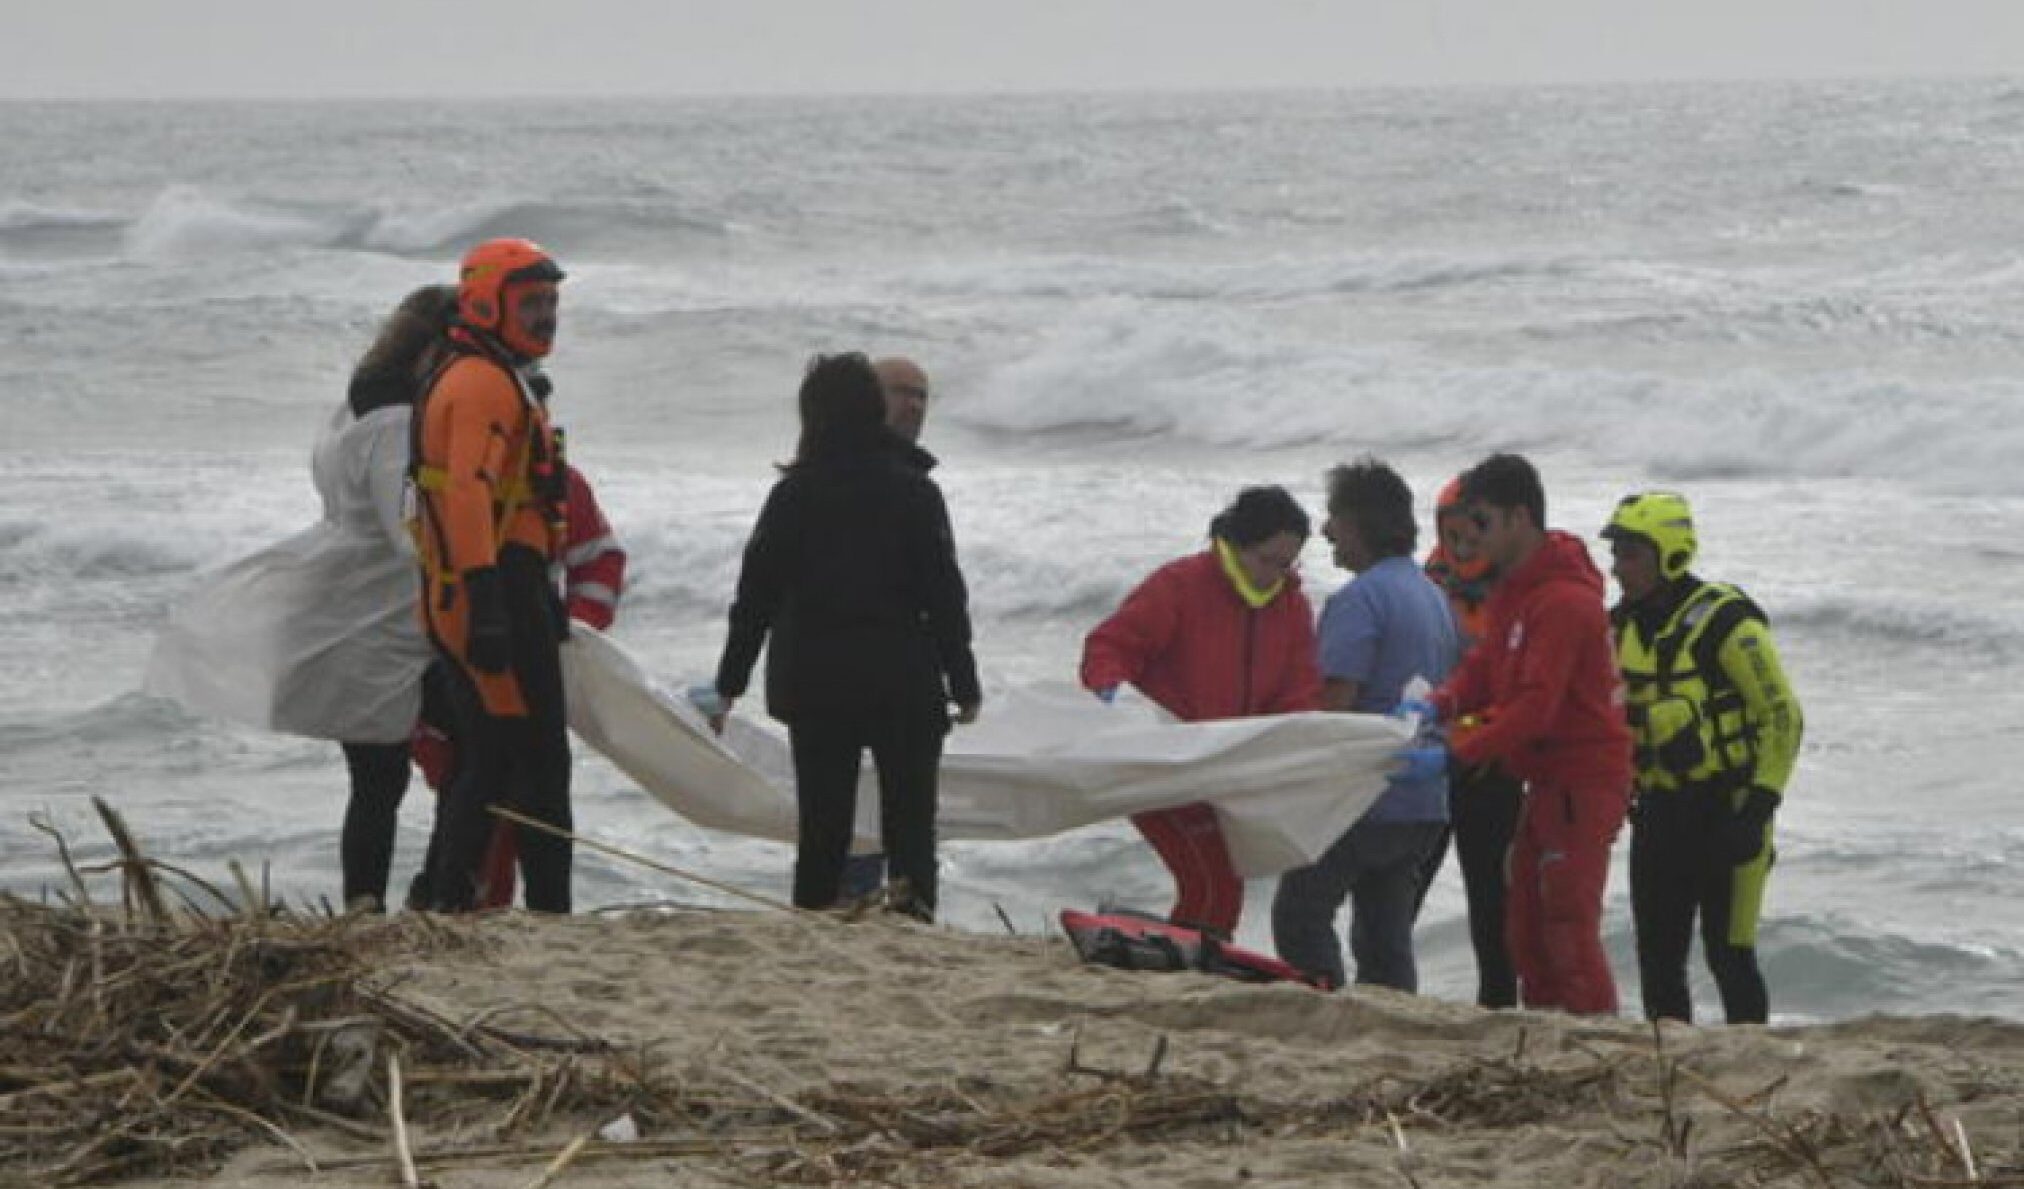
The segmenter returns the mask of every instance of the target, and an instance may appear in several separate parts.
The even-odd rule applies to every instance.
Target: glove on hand
[[[1438,710],[1430,701],[1420,698],[1404,698],[1390,711],[1390,716],[1402,720],[1415,719],[1423,729],[1435,726],[1439,720]]]
[[[1761,855],[1766,845],[1766,829],[1779,804],[1779,795],[1765,788],[1751,788],[1743,804],[1724,822],[1722,843],[1731,864],[1740,866],[1751,862]]]
[[[1393,754],[1394,765],[1388,773],[1394,780],[1414,782],[1425,781],[1442,776],[1448,768],[1448,752],[1446,747],[1436,744],[1424,744],[1403,749]]]
[[[1107,704],[1113,703],[1117,695],[1118,686],[1110,685],[1092,691],[1099,700]]]
[[[496,569],[488,566],[468,570],[462,578],[469,604],[469,629],[465,659],[480,673],[495,675],[506,672],[511,666],[511,632],[500,575]]]

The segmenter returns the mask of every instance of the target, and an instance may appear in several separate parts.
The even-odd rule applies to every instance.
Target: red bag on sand
[[[1130,970],[1153,971],[1195,970],[1251,982],[1293,982],[1323,990],[1334,989],[1323,980],[1317,980],[1280,959],[1226,943],[1202,931],[1127,912],[1089,913],[1070,909],[1060,913],[1061,924],[1083,961]]]

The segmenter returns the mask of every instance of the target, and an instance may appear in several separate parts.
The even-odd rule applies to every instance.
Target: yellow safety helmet
[[[1620,500],[1601,536],[1612,540],[1627,537],[1648,541],[1657,552],[1661,574],[1668,581],[1677,579],[1688,571],[1697,551],[1697,542],[1690,505],[1683,496],[1673,492],[1652,491],[1632,494]]]

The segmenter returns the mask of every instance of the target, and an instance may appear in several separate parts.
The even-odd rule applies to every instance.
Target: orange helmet
[[[499,238],[483,242],[470,249],[461,262],[458,297],[458,317],[469,327],[492,334],[511,350],[530,359],[547,355],[552,346],[552,338],[530,338],[508,316],[510,286],[553,285],[563,280],[566,275],[547,252],[529,239]]]
[[[1460,511],[1462,506],[1462,477],[1458,475],[1450,480],[1441,488],[1437,498],[1435,508],[1437,521],[1443,516]]]

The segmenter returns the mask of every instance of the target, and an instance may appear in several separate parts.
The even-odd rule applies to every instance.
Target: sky
[[[621,0],[20,0],[0,23],[0,98],[105,98],[811,94],[1239,89],[1765,78],[2024,75],[2024,0]]]

